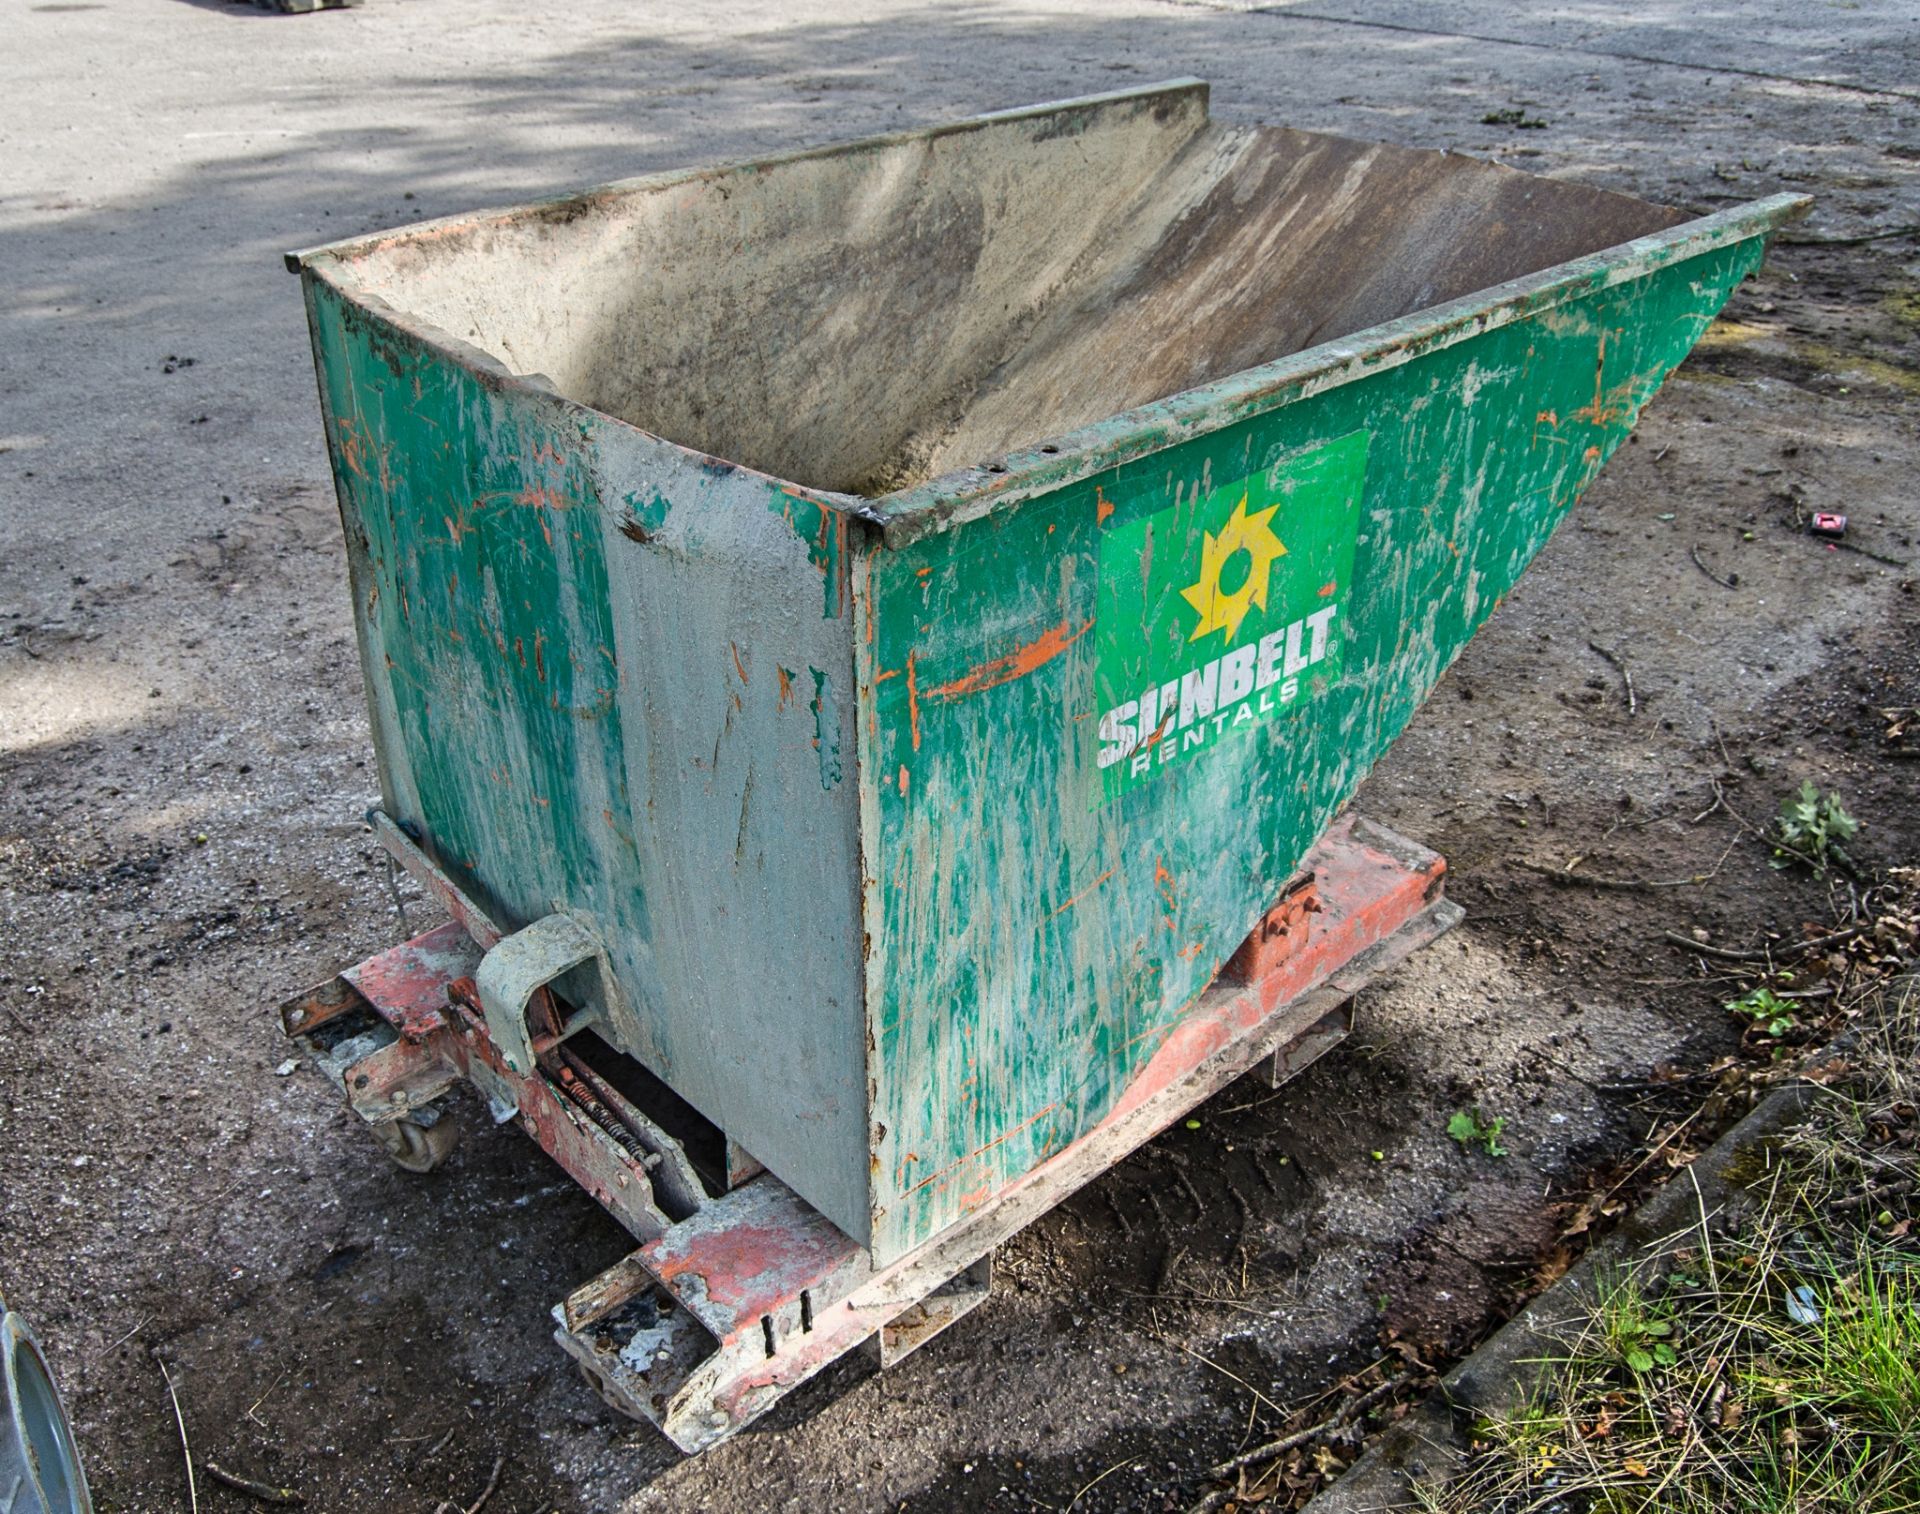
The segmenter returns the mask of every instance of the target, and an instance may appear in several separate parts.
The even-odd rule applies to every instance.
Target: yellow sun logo
[[[1244,495],[1218,535],[1205,532],[1199,581],[1180,592],[1201,617],[1189,640],[1197,641],[1218,630],[1232,640],[1252,606],[1266,607],[1271,564],[1288,551],[1268,524],[1280,508],[1276,505],[1248,516],[1248,497]],[[1243,551],[1251,561],[1239,585],[1229,592],[1222,587],[1223,571]]]

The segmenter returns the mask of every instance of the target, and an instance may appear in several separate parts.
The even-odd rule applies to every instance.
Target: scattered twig
[[[1172,1347],[1237,1384],[1248,1393],[1257,1404],[1277,1415],[1283,1424],[1298,1411],[1278,1403],[1242,1377],[1155,1327],[1136,1318],[1127,1318],[1126,1322],[1129,1326],[1143,1330],[1148,1335],[1164,1344]],[[1111,1316],[1118,1321],[1124,1317],[1116,1313]]]
[[[211,1460],[203,1460],[202,1465],[207,1474],[216,1481],[266,1503],[285,1506],[298,1506],[306,1504],[305,1496],[293,1488],[277,1486],[247,1478],[223,1468]]]
[[[1712,803],[1693,817],[1688,823],[1694,827],[1725,806],[1725,796],[1717,780],[1710,780],[1714,796]]]
[[[1367,1411],[1389,1397],[1409,1381],[1409,1374],[1387,1380],[1353,1399],[1318,1423],[1235,1456],[1209,1469],[1204,1475],[1211,1480],[1227,1478],[1246,1468],[1267,1462],[1318,1439],[1339,1433],[1358,1422]],[[1209,1514],[1237,1496],[1231,1488],[1212,1492],[1191,1507],[1189,1514]]]
[[[138,1323],[115,1340],[95,1354],[90,1360],[95,1361],[116,1349],[141,1331],[151,1319],[153,1315],[147,1314]]]
[[[1719,1061],[1697,1071],[1665,1079],[1650,1079],[1589,1084],[1599,1092],[1619,1093],[1676,1089],[1721,1077],[1733,1063],[1731,1059],[1724,1058]]]
[[[462,1514],[477,1514],[488,1501],[498,1486],[506,1458],[503,1454],[496,1457],[487,1483],[476,1500],[465,1508]]]
[[[1737,584],[1716,574],[1704,562],[1700,556],[1698,546],[1696,545],[1689,548],[1689,554],[1693,563],[1703,574],[1716,583],[1729,590],[1737,590]]]
[[[265,1427],[263,1422],[258,1419],[255,1412],[266,1399],[271,1396],[286,1379],[287,1374],[283,1372],[270,1388],[258,1398],[254,1402],[248,1409],[243,1417]]]
[[[1637,700],[1631,674],[1622,658],[1618,655],[1590,639],[1587,646],[1615,667],[1622,677],[1630,716],[1637,714]]]
[[[1135,1454],[1130,1454],[1113,1464],[1078,1489],[1067,1506],[1068,1513],[1075,1508],[1084,1495],[1114,1472],[1126,1466],[1135,1460]]]
[[[1672,931],[1663,932],[1665,939],[1689,951],[1723,960],[1741,962],[1764,962],[1782,960],[1807,954],[1854,939],[1864,933],[1864,927],[1855,926],[1797,943],[1784,943],[1777,947],[1754,949],[1736,949],[1713,946]]]
[[[1885,565],[1903,568],[1911,565],[1909,561],[1888,556],[1849,542],[1834,540],[1827,540],[1823,543],[1833,549],[1855,553]]]
[[[1602,1196],[1599,1203],[1603,1206],[1630,1183],[1664,1150],[1681,1134],[1689,1128],[1706,1110],[1706,1104],[1702,1104],[1673,1126],[1661,1139],[1646,1150],[1638,1162]]]
[[[1703,874],[1682,879],[1666,880],[1649,880],[1616,878],[1600,875],[1577,873],[1519,859],[1516,865],[1543,876],[1560,886],[1636,892],[1700,885],[1710,880],[1713,874]]]
[[[1863,1193],[1831,1202],[1828,1207],[1837,1212],[1848,1212],[1913,1189],[1915,1185],[1912,1180],[1888,1183],[1869,1188]]]
[[[186,1471],[189,1493],[191,1514],[198,1514],[197,1487],[188,1436],[181,1405],[165,1362],[155,1353],[153,1360],[160,1371],[167,1389],[176,1423]]]
[[[1710,710],[1708,714],[1710,729],[1720,752],[1725,770],[1730,774],[1733,770],[1733,764],[1716,718]],[[1724,796],[1720,795],[1720,802],[1724,804]],[[1716,794],[1719,795],[1719,789],[1716,782]]]

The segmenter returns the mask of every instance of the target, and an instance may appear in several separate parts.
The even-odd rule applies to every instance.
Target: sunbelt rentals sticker
[[[1202,756],[1216,745],[1311,698],[1329,684],[1340,668],[1367,453],[1368,433],[1358,432],[1282,457],[1270,468],[1223,486],[1198,489],[1165,509],[1112,527],[1102,537],[1096,630],[1099,804]]]

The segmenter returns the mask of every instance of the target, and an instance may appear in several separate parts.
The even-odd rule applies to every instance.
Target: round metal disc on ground
[[[71,1429],[46,1362],[26,1324],[0,1301],[0,1514],[92,1514],[93,1506]]]

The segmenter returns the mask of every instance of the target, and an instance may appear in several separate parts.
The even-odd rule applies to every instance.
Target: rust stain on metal
[[[1117,867],[1109,867],[1084,888],[1071,896],[1052,911],[1048,919],[1055,918],[1072,909],[1097,890],[1103,884],[1115,875]]]

